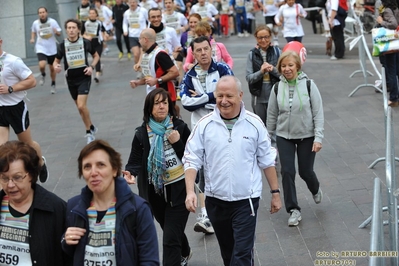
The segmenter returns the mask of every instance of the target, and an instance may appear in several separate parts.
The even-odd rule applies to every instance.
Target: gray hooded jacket
[[[267,128],[271,136],[274,132],[278,136],[287,139],[300,139],[304,138],[315,137],[314,142],[322,143],[324,126],[324,118],[322,101],[320,93],[315,83],[312,80],[310,90],[310,96],[309,96],[306,82],[308,78],[306,74],[302,72],[300,72],[297,79],[293,95],[292,107],[290,106],[289,99],[289,86],[287,81],[284,76],[280,77],[281,81],[279,82],[277,94],[273,93],[274,89],[270,95],[267,114]]]

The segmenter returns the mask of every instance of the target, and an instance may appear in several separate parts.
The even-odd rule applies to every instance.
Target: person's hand
[[[9,87],[5,84],[0,83],[0,94],[9,94],[8,88]]]
[[[380,16],[379,15],[376,19],[376,21],[379,25],[380,24],[383,22],[383,18]]]
[[[314,142],[312,148],[312,152],[316,152],[316,153],[320,151],[322,147],[322,144],[318,142]]]
[[[282,23],[280,22],[275,24],[278,26],[282,26]]]
[[[36,41],[32,38],[30,40],[31,45],[32,44]]]
[[[141,66],[138,62],[138,64],[135,64],[133,67],[134,70],[138,72],[139,71],[141,71]]]
[[[171,131],[167,134],[167,138],[170,144],[173,144],[180,140],[180,135],[178,131],[177,130],[173,130]]]
[[[130,184],[136,184],[136,177],[132,175],[131,174],[129,171],[125,171],[123,170],[121,171],[124,176],[123,176],[127,183]]]
[[[71,245],[76,245],[80,242],[79,241],[84,235],[86,231],[86,229],[77,227],[68,227],[66,231],[64,237],[66,244]]]
[[[58,32],[56,28],[53,28],[53,31],[56,36]]]
[[[265,6],[263,9],[264,14],[265,13],[267,13],[267,8]]]
[[[185,202],[186,208],[189,211],[194,213],[196,212],[197,202],[197,197],[195,193],[196,192],[191,192],[187,194]]]
[[[128,33],[126,32],[123,33],[124,36],[128,36]]]
[[[280,193],[273,193],[272,195],[271,204],[271,208],[270,213],[272,214],[277,212],[281,209],[282,205],[280,195]]]
[[[270,68],[268,63],[266,62],[264,62],[261,67],[261,72],[265,74],[267,71],[268,73]]]
[[[150,76],[148,77],[146,77],[145,80],[145,84],[149,85],[150,86],[154,86],[158,83],[158,79],[154,77]]]
[[[54,69],[56,73],[60,73],[62,69],[61,70],[61,65],[60,64],[56,64],[58,65],[54,66]]]
[[[139,80],[131,80],[130,83],[131,88],[133,88],[133,89],[137,87],[139,84],[138,85]]]
[[[84,69],[84,74],[88,76],[91,76],[92,74],[93,69],[91,68],[93,67],[89,66]]]
[[[189,90],[189,91],[191,95],[191,97],[194,97],[200,95],[194,90]]]

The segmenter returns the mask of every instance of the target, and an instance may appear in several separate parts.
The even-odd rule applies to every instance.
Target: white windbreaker
[[[201,119],[191,133],[187,142],[183,159],[184,168],[198,170],[204,165],[205,187],[205,195],[217,198],[226,201],[236,201],[251,198],[261,197],[262,189],[262,174],[261,170],[275,165],[276,151],[271,145],[270,137],[264,124],[258,116],[246,110],[242,101],[240,115],[230,133],[221,117],[218,108]]]

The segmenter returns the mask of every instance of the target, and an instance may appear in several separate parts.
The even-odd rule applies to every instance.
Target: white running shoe
[[[197,218],[197,221],[194,226],[194,231],[197,232],[201,232],[207,234],[212,234],[214,233],[214,229],[208,217],[202,213],[200,213]]]
[[[297,226],[301,220],[301,215],[300,211],[296,209],[293,209],[289,212],[291,212],[291,214],[288,220],[288,226]]]
[[[95,140],[95,136],[91,133],[87,133],[85,136],[85,137],[87,140],[87,144],[88,144]]]

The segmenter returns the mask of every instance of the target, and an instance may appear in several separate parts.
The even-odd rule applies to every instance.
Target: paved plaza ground
[[[283,210],[276,214],[269,215],[270,195],[266,181],[258,214],[255,251],[255,265],[286,266],[307,266],[314,265],[316,259],[332,259],[331,252],[354,251],[369,251],[370,228],[358,229],[358,225],[370,215],[372,210],[373,179],[378,176],[384,180],[384,163],[378,163],[374,169],[368,169],[368,165],[377,158],[385,156],[384,120],[382,94],[375,93],[373,88],[362,88],[352,97],[348,99],[348,94],[359,85],[366,82],[360,73],[349,79],[350,74],[360,68],[357,47],[352,51],[347,50],[345,59],[331,62],[325,52],[325,37],[311,33],[311,23],[303,20],[306,36],[302,39],[309,53],[303,69],[317,84],[323,98],[325,121],[323,148],[316,156],[315,170],[320,180],[324,195],[322,203],[316,206],[304,182],[298,177],[296,182],[299,203],[302,208],[302,222],[296,227],[287,227],[288,214]],[[32,134],[35,140],[39,142],[46,157],[51,179],[43,186],[66,200],[79,193],[85,182],[77,177],[77,156],[86,143],[84,126],[64,81],[62,73],[57,78],[57,92],[54,96],[50,94],[49,74],[44,86],[38,85],[28,93]],[[125,58],[121,62],[117,60],[117,49],[114,43],[110,43],[111,52],[102,58],[104,73],[99,84],[92,84],[88,103],[93,123],[100,129],[96,137],[106,140],[121,153],[125,164],[128,158],[135,128],[142,123],[142,112],[145,95],[144,87],[131,89],[128,82],[136,76],[132,69],[133,63]],[[191,213],[186,230],[194,254],[190,262],[191,266],[222,265],[218,244],[214,235],[205,235],[192,231],[196,216]],[[244,84],[244,100],[246,107],[250,109],[250,96],[245,79],[246,60],[248,52],[255,44],[254,37],[242,38],[233,37],[217,39],[224,43],[234,59],[234,73]],[[368,257],[346,257],[355,265],[368,265]],[[27,60],[35,74],[39,75],[36,59]],[[398,113],[394,109],[394,131],[398,133]],[[181,107],[184,120],[189,124],[190,114]],[[158,228],[159,243],[162,242],[162,231]],[[373,84],[376,77],[369,77],[368,81]],[[284,46],[285,40],[280,36],[280,44]],[[371,65],[367,63],[367,69],[372,70]],[[11,139],[15,139],[15,135],[11,134]],[[369,43],[371,38],[367,36]]]

